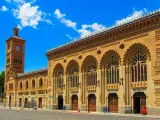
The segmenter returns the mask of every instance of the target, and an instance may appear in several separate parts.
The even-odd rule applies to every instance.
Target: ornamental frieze
[[[140,38],[145,37],[149,35],[149,33],[143,33],[145,34],[141,34],[130,38],[128,38],[125,40],[123,41],[126,42]]]
[[[160,30],[156,30],[158,31],[155,31],[155,40],[158,41],[160,40]]]

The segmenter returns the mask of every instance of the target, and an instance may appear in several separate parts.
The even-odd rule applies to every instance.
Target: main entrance
[[[88,109],[91,111],[96,112],[96,96],[94,94],[90,94],[88,97]]]
[[[22,98],[19,98],[19,107],[22,107]]]
[[[134,109],[134,113],[142,113],[143,108],[146,107],[146,94],[145,96],[144,92],[136,92],[138,93],[134,93],[133,99],[133,103],[134,107],[133,106]]]
[[[59,96],[58,97],[58,109],[61,110],[62,110],[63,104],[63,96],[61,95]]]
[[[78,96],[76,95],[72,95],[72,110],[78,110]]]
[[[115,113],[119,112],[118,111],[118,95],[115,93],[110,93],[108,96],[108,103],[109,111]]]
[[[39,108],[42,108],[42,97],[39,97]]]

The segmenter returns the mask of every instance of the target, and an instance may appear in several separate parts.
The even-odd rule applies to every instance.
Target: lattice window
[[[107,82],[106,80],[107,84],[112,84],[119,83],[119,60],[116,56],[112,55],[110,56],[109,57],[107,61],[106,68],[106,75],[107,73],[106,77],[108,78],[106,78]]]
[[[87,68],[87,85],[89,86],[96,85],[97,79],[97,70],[96,72],[97,67],[96,62],[92,61],[93,62],[89,62]]]
[[[131,59],[131,70],[132,82],[145,81],[147,81],[147,67],[146,63],[147,57],[145,53],[140,49],[138,49],[132,54]]]
[[[70,79],[70,86],[73,87],[77,87],[79,82],[79,78],[78,71],[79,73],[78,68],[77,66],[73,66],[71,69],[71,72],[69,77]]]
[[[57,71],[56,78],[57,84],[57,88],[63,89],[63,86],[64,82],[63,84],[64,79],[63,76],[64,74],[62,69],[60,69]]]

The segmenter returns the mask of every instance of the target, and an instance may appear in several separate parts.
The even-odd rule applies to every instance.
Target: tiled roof
[[[46,68],[43,69],[34,71],[26,73],[19,73],[18,72],[17,77],[23,77],[29,75],[31,75],[43,72],[48,71],[48,69]]]

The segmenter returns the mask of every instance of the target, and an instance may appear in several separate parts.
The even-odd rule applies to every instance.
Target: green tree
[[[4,83],[5,75],[4,71],[0,73],[0,97],[3,97],[4,89]]]

